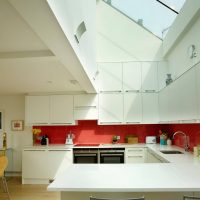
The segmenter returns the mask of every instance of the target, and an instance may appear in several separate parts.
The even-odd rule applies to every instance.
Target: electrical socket
[[[120,136],[117,136],[117,140],[120,140]]]

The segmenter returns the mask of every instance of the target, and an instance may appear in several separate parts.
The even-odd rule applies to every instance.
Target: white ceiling
[[[0,0],[0,94],[9,94],[50,92],[54,93],[63,92],[86,91],[85,88],[80,86],[81,84],[75,75],[72,74],[68,65],[68,68],[54,55],[53,50],[47,47],[46,42],[40,38],[36,32],[27,22],[17,10],[11,5],[12,1],[4,0]],[[60,29],[58,24],[55,26],[49,28],[54,29]],[[39,25],[41,19],[35,19]],[[77,80],[77,83],[73,84],[71,80]],[[47,8],[45,9],[49,9],[48,4],[44,4]],[[42,3],[43,1],[36,1]],[[32,3],[30,0],[28,3]],[[72,68],[75,66],[69,66]],[[70,45],[68,44],[63,44],[64,45]]]

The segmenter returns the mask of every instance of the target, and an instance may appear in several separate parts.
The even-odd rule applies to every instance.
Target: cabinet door
[[[179,97],[180,111],[180,120],[186,120],[187,123],[187,120],[194,120],[198,118],[198,114],[197,97],[197,90],[195,76],[195,69],[191,69],[180,77],[177,81],[179,82],[179,92],[177,96]]]
[[[49,122],[49,113],[50,105],[49,96],[26,96],[25,99],[25,116],[26,124],[48,124]]]
[[[101,93],[103,94],[99,94],[99,124],[121,124],[123,121],[123,94],[113,93]]]
[[[181,81],[177,80],[175,81],[168,86],[167,85],[168,89],[168,120],[171,122],[175,123],[179,121],[180,120],[181,104],[180,99],[180,95],[178,95],[182,92],[180,91],[181,87],[180,82]]]
[[[164,89],[159,92],[159,112],[160,122],[162,123],[166,123],[169,119],[169,113],[168,106],[169,102],[168,87],[165,87]]]
[[[155,123],[155,124],[159,122],[159,118],[158,105],[158,94],[156,93],[143,93],[142,96],[142,100],[143,104],[142,102],[143,110],[142,108],[143,112],[142,114],[143,118],[142,116],[143,120],[142,118],[143,123],[148,124]]]
[[[98,65],[98,68],[99,72],[98,79],[99,91],[112,91],[110,92],[117,91],[122,91],[122,64],[120,63],[102,63]]]
[[[142,104],[141,93],[125,93],[124,96],[124,123],[128,124],[141,123],[142,119]]]
[[[94,94],[84,94],[82,95],[75,95],[74,98],[74,116],[75,120],[83,120],[98,119],[98,95]]]
[[[125,92],[130,91],[135,92],[139,92],[141,89],[141,62],[128,62],[123,64],[123,89]]]
[[[142,91],[145,92],[154,92],[158,91],[158,87],[157,70],[157,62],[142,62]]]
[[[48,160],[48,155],[46,150],[24,150],[22,154],[22,178],[25,179],[48,179],[48,164],[47,166]]]
[[[54,95],[50,96],[50,118],[51,124],[75,124],[73,113],[73,96],[71,95]]]
[[[144,163],[145,161],[145,149],[143,148],[126,148],[125,151],[125,163]]]
[[[197,119],[200,119],[200,64],[198,64],[195,69],[195,71],[196,77],[195,75],[196,84],[197,98],[198,113],[198,115]]]
[[[48,170],[49,175],[49,179],[54,179],[60,174],[71,164],[72,164],[72,149],[60,150],[54,150],[50,149],[48,152],[48,166],[50,166]]]

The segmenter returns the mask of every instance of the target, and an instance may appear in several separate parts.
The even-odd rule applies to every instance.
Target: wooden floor
[[[10,178],[7,178],[8,187],[10,194],[10,199],[13,200],[60,200],[60,194],[57,192],[48,192],[46,188],[47,188],[47,185],[22,185],[21,182],[21,178],[15,178],[17,177],[12,178],[8,177]],[[5,194],[2,191],[2,186],[0,183],[0,200],[5,200],[7,199]]]

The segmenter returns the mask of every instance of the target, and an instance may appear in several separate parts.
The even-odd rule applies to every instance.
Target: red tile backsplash
[[[185,132],[189,136],[191,149],[196,145],[200,143],[200,124],[168,124],[164,125],[158,124],[133,125],[98,125],[96,120],[89,120],[85,121],[78,121],[78,125],[74,126],[34,126],[33,128],[41,128],[41,135],[48,135],[50,144],[64,144],[67,134],[71,131],[75,136],[74,143],[112,143],[112,135],[119,135],[120,137],[119,143],[125,143],[125,136],[132,134],[137,135],[140,143],[145,143],[145,137],[148,136],[158,135],[158,130],[164,130],[169,133],[169,135],[179,130]],[[183,137],[180,135],[175,138],[174,143],[179,146],[183,148]]]
[[[125,137],[126,135],[130,135],[132,134],[137,135],[140,143],[144,143],[145,142],[145,138],[148,134],[149,136],[156,135],[157,135],[159,130],[162,129],[162,125],[98,125],[96,120],[89,120],[87,121],[78,121],[78,125],[74,126],[35,126],[32,128],[40,128],[41,130],[41,134],[39,135],[48,135],[49,139],[49,142],[53,144],[64,144],[67,134],[71,131],[75,136],[74,143],[111,143],[112,141],[112,136],[115,135],[119,135],[120,137],[120,141],[119,139],[120,144],[125,142]]]

